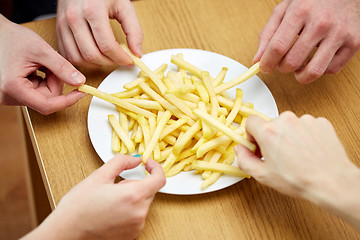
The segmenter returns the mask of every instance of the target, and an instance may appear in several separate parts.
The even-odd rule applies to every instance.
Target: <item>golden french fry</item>
[[[119,98],[128,98],[136,96],[144,92],[138,87],[137,87],[124,91],[111,94],[113,96]]]
[[[194,120],[197,120],[197,117],[193,114],[191,109],[182,101],[184,100],[179,99],[179,98],[172,94],[165,94],[164,97],[167,100],[171,103],[187,116]]]
[[[109,122],[113,129],[122,141],[123,141],[130,153],[133,153],[135,150],[135,146],[129,137],[129,135],[125,133],[125,132],[122,128],[116,116],[111,114],[112,115],[108,115],[108,118]]]
[[[203,138],[206,140],[208,140],[212,137],[213,133],[212,135],[212,130],[211,128],[205,121],[201,120],[203,134]],[[207,112],[206,106],[204,102],[199,102],[198,104],[198,108],[202,111]]]
[[[162,133],[160,137],[160,141],[161,140],[166,136],[172,132],[177,129],[182,125],[186,123],[189,120],[187,119],[178,119],[178,120],[172,123],[166,127],[165,128]]]
[[[204,103],[209,103],[210,101],[210,100],[207,89],[206,88],[201,80],[194,76],[192,76],[193,83],[196,88],[197,93],[198,91],[199,96]]]
[[[167,68],[167,64],[164,63],[154,70],[154,73],[158,74],[159,73],[164,73],[164,72]],[[148,76],[144,71],[140,71],[139,73],[139,77],[143,78],[147,78]]]
[[[142,134],[144,141],[144,146],[146,149],[149,144],[151,135],[150,132],[149,122],[146,120],[144,116],[138,115],[138,122],[141,127],[143,133]]]
[[[221,153],[217,151],[215,151],[211,158],[210,157],[209,161],[207,161],[205,162],[212,163],[217,163],[220,159],[222,157],[222,153]],[[206,179],[210,176],[212,171],[208,169],[197,169],[200,170],[205,170],[202,174],[202,178],[205,180]]]
[[[258,111],[255,110],[249,106],[249,103],[247,103],[243,102],[239,110],[240,118],[242,117],[240,116],[247,116],[256,115],[270,122],[271,118]],[[225,97],[218,95],[217,94],[217,98],[220,105],[225,107],[230,110],[234,107],[234,101],[225,98]]]
[[[174,55],[172,55],[171,58],[171,62],[178,66],[179,68],[184,69],[190,72],[200,78],[201,78],[201,74],[202,70],[199,68],[185,61],[178,56]]]
[[[120,125],[124,131],[126,135],[129,135],[128,125],[128,121],[127,117],[124,113],[120,112],[119,113],[119,119]],[[124,142],[121,142],[121,148],[120,153],[122,154],[126,154],[128,150]]]
[[[165,161],[162,166],[164,172],[166,173],[176,161],[178,157],[177,154],[176,156],[172,150],[169,155]]]
[[[241,89],[236,89],[236,94],[235,101],[233,107],[230,112],[228,116],[227,115],[225,124],[226,126],[230,126],[230,125],[234,120],[238,113],[238,112],[240,109],[242,102],[243,93]]]
[[[165,94],[166,90],[166,86],[164,84],[152,70],[140,60],[141,59],[132,54],[130,50],[123,44],[121,44],[122,49],[128,54],[135,64],[136,65],[149,76],[149,77],[153,82],[159,89],[162,94]]]
[[[106,93],[103,92],[93,87],[84,84],[84,85],[79,86],[78,90],[95,96],[101,99],[114,104],[120,107],[124,108],[128,110],[147,117],[154,115],[154,114],[146,110],[140,108],[123,100]]]
[[[231,141],[231,140],[228,136],[224,135],[223,136],[210,140],[207,142],[206,142],[198,147],[197,150],[196,154],[198,158],[200,158],[209,151],[219,146],[224,145],[228,145]]]
[[[208,72],[204,71],[202,73],[202,77],[205,87],[207,88],[210,99],[211,109],[211,115],[216,118],[218,117],[218,111],[219,105],[216,96],[213,83]]]
[[[140,82],[145,82],[146,80],[146,78],[142,77],[140,77],[126,84],[124,84],[123,88],[127,89],[129,90],[134,88],[138,86]]]
[[[113,129],[112,134],[112,150],[115,152],[120,152],[121,146],[120,138],[118,136]]]
[[[217,119],[213,117],[207,113],[202,111],[198,109],[194,109],[193,111],[196,116],[203,120],[214,128],[220,131],[227,136],[237,143],[245,146],[254,152],[256,148],[256,146],[245,138],[240,135],[235,133],[228,127],[222,123]]]
[[[146,93],[150,96],[155,100],[161,104],[164,108],[168,110],[174,115],[178,118],[184,118],[189,120],[189,123],[194,123],[194,121],[189,117],[181,112],[178,108],[173,105],[168,101],[162,97],[162,96],[157,93],[146,84],[144,83],[140,83],[139,85],[143,90]]]
[[[142,158],[143,162],[146,163],[146,162],[149,158],[150,154],[154,149],[158,141],[163,130],[164,129],[167,122],[170,118],[171,117],[171,113],[170,111],[166,111],[162,116],[158,124],[157,125],[153,135],[152,136],[152,137],[149,144],[147,145]]]
[[[192,163],[192,167],[195,169],[204,170],[221,172],[235,176],[240,177],[246,178],[250,178],[250,175],[247,174],[242,171],[237,167],[233,166],[227,164],[210,162],[202,161],[193,161]]]
[[[204,189],[211,185],[218,180],[223,173],[224,172],[218,172],[214,171],[216,172],[212,172],[208,178],[204,180],[201,186],[201,189]],[[223,160],[220,160],[222,164],[224,164],[231,165],[233,162],[235,158],[235,154],[234,153],[233,148],[235,144],[231,144],[229,148],[228,149],[228,154],[223,157]]]
[[[259,72],[260,72],[260,62],[256,63],[252,66],[246,71],[239,76],[233,79],[228,82],[224,83],[220,85],[215,88],[215,93],[217,94],[222,92],[235,86],[240,84],[240,83],[244,82],[249,79],[255,75]]]
[[[185,146],[192,138],[201,128],[201,123],[199,119],[194,125],[190,127],[188,131],[183,134],[183,136],[178,138],[178,139],[174,146],[173,151],[176,155],[180,154],[180,153],[185,147]]]
[[[215,87],[222,83],[228,70],[228,68],[227,67],[223,67],[217,76],[214,81],[214,85],[213,83],[214,87]]]
[[[177,174],[187,165],[191,163],[196,160],[196,156],[194,155],[193,155],[189,157],[185,159],[184,159],[169,169],[165,174],[166,177],[171,177]]]

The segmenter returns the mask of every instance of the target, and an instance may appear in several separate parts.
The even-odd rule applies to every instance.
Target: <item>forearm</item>
[[[317,176],[313,176],[323,180],[317,182],[308,188],[308,191],[306,191],[305,198],[319,206],[325,209],[343,219],[353,225],[356,229],[360,230],[360,189],[359,185],[360,181],[360,169],[355,166],[339,171],[338,176],[332,175],[329,177]]]
[[[55,211],[48,216],[39,226],[32,231],[25,235],[21,240],[45,239],[52,240],[59,240],[72,239],[77,240],[86,239],[84,232],[77,231],[74,226],[78,223],[71,223],[66,220],[67,218],[59,213]]]
[[[4,25],[5,24],[7,23],[10,22],[8,19],[1,14],[0,15],[0,30]]]

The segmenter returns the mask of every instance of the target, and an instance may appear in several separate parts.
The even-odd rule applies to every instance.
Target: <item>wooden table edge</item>
[[[51,189],[48,178],[45,168],[43,159],[42,159],[41,155],[36,138],[33,127],[31,121],[28,109],[26,106],[22,106],[24,107],[21,107],[22,114],[26,125],[27,131],[25,134],[28,134],[32,144],[32,146],[31,146],[34,151],[37,162],[41,175],[46,192],[50,205],[51,209],[54,210],[56,206],[56,203],[52,192]]]

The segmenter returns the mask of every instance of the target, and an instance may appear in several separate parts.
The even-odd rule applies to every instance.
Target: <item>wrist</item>
[[[360,188],[357,186],[360,181],[360,169],[352,164],[350,166],[340,169],[334,174],[327,174],[327,176],[317,176],[317,178],[323,180],[318,181],[308,188],[304,197],[308,200],[347,221],[360,230]]]
[[[38,239],[59,240],[63,240],[70,239],[79,240],[88,239],[85,231],[81,231],[77,226],[79,224],[69,219],[68,214],[60,212],[56,210],[49,215],[38,227],[28,234],[21,239],[25,240]]]

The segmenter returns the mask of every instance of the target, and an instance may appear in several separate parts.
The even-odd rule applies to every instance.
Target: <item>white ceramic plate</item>
[[[170,62],[172,54],[183,53],[185,60],[204,70],[209,72],[211,76],[215,77],[223,67],[227,67],[228,71],[224,81],[228,81],[238,76],[248,69],[234,60],[219,54],[202,50],[192,49],[168,49],[145,54],[142,58],[143,62],[153,70],[164,63],[168,63],[168,70],[177,71],[177,67]],[[106,162],[111,159],[114,155],[111,148],[111,135],[112,131],[107,119],[107,114],[117,114],[115,106],[97,98],[93,98],[90,105],[88,115],[88,128],[91,141],[96,151],[102,160]],[[164,193],[184,195],[193,194],[199,194],[219,190],[239,182],[242,178],[224,175],[221,176],[219,180],[209,187],[201,191],[202,175],[196,175],[192,172],[182,172],[173,177],[167,178],[167,184],[159,191]],[[278,116],[278,110],[274,98],[264,83],[256,76],[255,76],[237,87],[243,89],[243,97],[244,101],[253,103],[255,109],[270,117],[274,117]],[[124,90],[122,86],[126,83],[137,78],[140,69],[136,67],[132,69],[119,68],[108,75],[100,85],[98,89],[107,93],[114,93]],[[126,179],[141,179],[145,177],[145,173],[143,165],[136,168],[123,172],[120,176]],[[228,90],[230,96],[235,97],[235,88]],[[237,165],[236,160],[233,165]]]

